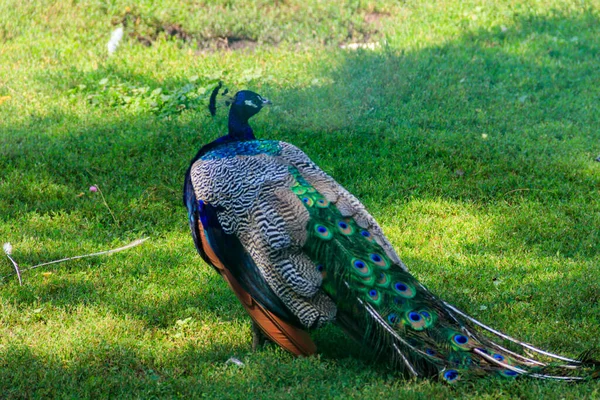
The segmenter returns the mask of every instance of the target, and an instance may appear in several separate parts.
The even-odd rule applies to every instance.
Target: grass
[[[223,281],[195,254],[180,197],[184,171],[199,146],[219,136],[226,128],[224,107],[213,120],[205,110],[205,91],[221,78],[233,89],[252,88],[276,103],[253,120],[258,136],[293,142],[367,204],[412,272],[435,292],[492,325],[539,346],[573,356],[600,343],[600,164],[593,161],[600,153],[600,64],[600,3],[596,1],[468,1],[396,2],[374,1],[141,2],[134,8],[129,2],[100,0],[23,2],[0,0],[0,241],[14,244],[14,256],[24,267],[47,261],[117,247],[146,235],[152,239],[140,247],[107,257],[89,258],[24,273],[24,287],[12,278],[0,282],[0,392],[3,398],[76,398],[99,397],[168,398],[289,398],[402,397],[421,398],[594,398],[600,396],[597,383],[570,385],[524,380],[512,383],[487,380],[454,389],[432,381],[407,382],[385,367],[369,363],[335,327],[313,333],[321,355],[298,360],[272,346],[251,353],[249,320]],[[108,57],[105,44],[118,23],[125,23],[125,38],[114,56]],[[338,46],[354,42],[380,42],[375,51],[345,51]],[[114,216],[98,194],[87,191],[91,185],[99,185]],[[11,274],[10,262],[0,260],[0,275]],[[246,367],[225,363],[231,356],[241,359]]]

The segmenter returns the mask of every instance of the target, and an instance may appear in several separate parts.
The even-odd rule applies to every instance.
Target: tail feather
[[[415,377],[419,377],[419,374],[407,358],[398,347],[394,342],[392,345],[394,349],[406,367],[409,372]]]
[[[501,338],[509,341],[529,350],[545,356],[559,360],[577,364],[581,363],[580,361],[569,358],[551,353],[547,351],[540,349],[511,337],[504,333],[494,329],[484,324],[453,306],[446,302],[443,302],[446,307],[455,312],[474,324],[495,335]]]
[[[352,217],[342,214],[333,202],[328,201],[295,171],[290,170],[297,180],[292,189],[308,210],[310,217],[304,251],[313,260],[323,277],[323,289],[335,301],[344,317],[337,322],[376,351],[387,354],[408,376],[419,377],[438,376],[449,382],[489,375],[513,378],[518,376],[567,381],[582,381],[599,378],[600,362],[593,360],[590,352],[578,360],[554,354],[517,340],[484,324],[434,295],[399,265],[391,260],[370,232],[359,225]],[[519,348],[511,351],[497,340],[514,344]],[[526,352],[537,353],[534,357]]]

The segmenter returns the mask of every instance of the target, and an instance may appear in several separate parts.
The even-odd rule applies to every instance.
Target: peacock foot
[[[272,342],[264,333],[260,327],[256,322],[252,321],[252,350],[255,351],[266,344]]]

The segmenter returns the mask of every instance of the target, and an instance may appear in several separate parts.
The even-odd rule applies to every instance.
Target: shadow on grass
[[[68,393],[74,397],[129,397],[134,395],[147,398],[167,393],[184,393],[198,397],[208,391],[217,392],[227,386],[228,379],[207,376],[207,370],[217,364],[224,373],[230,377],[235,376],[237,366],[225,364],[225,353],[237,349],[214,347],[200,349],[192,345],[171,352],[167,358],[162,360],[153,359],[152,355],[137,346],[118,344],[100,341],[93,346],[80,345],[75,356],[68,363],[62,362],[59,355],[42,355],[34,354],[31,349],[23,346],[10,346],[3,350],[0,360],[0,376],[2,380],[3,398],[18,398],[43,397],[57,392]],[[210,355],[207,359],[203,354]]]
[[[519,243],[545,255],[561,254],[568,257],[594,258],[600,251],[597,192],[600,187],[600,175],[593,160],[600,135],[595,128],[600,120],[595,100],[600,73],[595,65],[600,50],[596,15],[585,12],[577,18],[556,17],[551,19],[520,18],[504,32],[498,27],[465,35],[459,39],[436,47],[398,54],[394,51],[349,53],[341,68],[330,72],[324,64],[323,75],[336,83],[298,90],[263,87],[278,106],[254,121],[260,136],[287,140],[300,146],[320,165],[374,209],[413,198],[426,199],[442,198],[484,207],[501,202],[521,211],[508,214],[497,229],[501,242]],[[224,121],[213,122],[205,115],[188,115],[170,122],[145,115],[124,116],[110,111],[105,117],[97,113],[92,123],[70,115],[56,115],[34,118],[30,126],[8,127],[2,167],[15,171],[0,187],[3,214],[8,218],[32,211],[46,213],[75,210],[118,235],[123,231],[159,233],[170,230],[181,216],[171,211],[179,208],[181,177],[196,149],[224,131]],[[108,75],[154,87],[163,86],[145,76],[135,76],[112,67],[85,75],[74,71],[72,77],[50,81],[48,85],[94,81]],[[87,195],[77,198],[93,182],[101,184],[121,226],[117,227],[103,204]],[[531,203],[530,212],[523,212],[523,203]],[[185,82],[174,80],[167,85],[182,86]],[[582,241],[572,241],[573,234],[586,238]],[[579,206],[589,202],[589,209]]]
[[[571,19],[561,15],[546,20],[520,16],[506,32],[498,27],[465,35],[452,42],[414,52],[393,51],[348,53],[342,67],[332,72],[323,64],[323,76],[336,83],[296,90],[263,86],[260,90],[278,105],[253,123],[260,137],[292,141],[379,215],[395,211],[394,205],[418,199],[451,201],[496,215],[492,245],[478,243],[465,245],[460,251],[490,253],[501,258],[504,252],[526,251],[540,259],[556,256],[559,260],[594,261],[600,254],[599,166],[592,161],[598,150],[600,115],[597,104],[600,44],[600,20],[591,12]],[[183,175],[198,146],[217,137],[225,129],[223,110],[216,122],[201,113],[163,121],[148,115],[123,115],[109,110],[105,116],[93,110],[94,122],[74,115],[32,116],[30,124],[5,128],[0,169],[10,172],[0,183],[0,207],[3,224],[19,225],[21,237],[80,239],[94,247],[113,240],[148,234],[157,237],[187,230],[180,194]],[[184,279],[174,281],[183,288],[191,285],[195,288],[151,303],[127,294],[128,282],[142,279],[139,289],[152,282],[164,285],[166,281],[129,269],[112,278],[113,265],[92,284],[84,282],[57,283],[35,293],[21,288],[16,302],[26,304],[51,302],[60,307],[77,304],[102,304],[119,314],[129,314],[153,327],[164,328],[180,317],[181,309],[195,313],[214,312],[231,317],[241,312],[223,283],[201,287]],[[75,388],[84,379],[89,390],[102,386],[102,378],[126,376],[133,388],[143,394],[145,384],[160,392],[160,382],[169,385],[161,376],[188,376],[199,371],[187,368],[188,362],[199,363],[214,348],[195,348],[177,356],[154,377],[147,366],[128,351],[112,349],[98,355],[96,371],[105,370],[101,378],[79,373],[76,365],[67,370],[58,362],[42,362],[29,349],[18,348],[0,349],[3,358],[18,360],[15,364],[40,375],[28,381],[33,394],[44,394],[40,380]],[[500,294],[496,302],[542,302],[544,309],[556,309],[555,319],[570,323],[592,318],[598,312],[598,276],[587,272],[540,282],[530,282]],[[103,70],[87,75],[73,71],[72,83],[94,81],[109,74],[155,86],[160,85],[147,77],[132,76],[116,70]],[[201,263],[189,238],[186,257],[164,253],[178,271]],[[348,340],[338,349],[337,342],[321,336],[326,354],[334,360],[351,352]],[[446,288],[442,274],[430,284],[457,299],[461,278],[453,275]],[[85,191],[92,184],[100,184],[117,221],[113,219],[102,202]],[[53,222],[62,215],[75,218],[64,234]],[[490,294],[479,297],[494,301],[488,285],[471,281],[479,290]],[[102,278],[118,282],[119,292],[101,286]],[[14,368],[5,363],[0,368],[10,381]],[[510,274],[527,277],[527,267],[516,267]],[[227,371],[211,385],[227,385]],[[490,276],[491,265],[481,272]],[[185,83],[174,80],[168,83],[177,86]]]

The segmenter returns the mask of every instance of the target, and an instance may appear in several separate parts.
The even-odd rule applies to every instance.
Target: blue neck
[[[228,136],[235,140],[254,140],[255,138],[253,131],[249,124],[247,119],[240,118],[236,113],[230,112],[229,116],[228,131]]]

